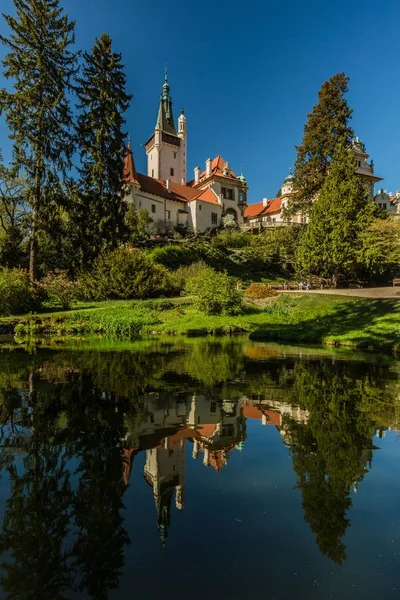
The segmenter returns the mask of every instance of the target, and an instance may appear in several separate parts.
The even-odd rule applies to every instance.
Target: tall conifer
[[[22,170],[27,183],[27,200],[31,209],[30,254],[30,275],[33,280],[36,275],[36,265],[38,237],[57,201],[53,193],[69,166],[73,147],[71,133],[72,121],[68,98],[68,93],[75,68],[75,55],[71,48],[74,43],[74,24],[63,11],[58,0],[14,0],[16,16],[4,15],[10,31],[9,37],[0,36],[0,41],[10,50],[3,61],[5,77],[13,81],[13,91],[0,90],[0,113],[4,111],[13,144],[13,165],[16,172]]]
[[[337,282],[341,280],[355,277],[360,267],[359,261],[361,241],[360,235],[362,231],[370,225],[377,213],[376,203],[368,198],[367,188],[356,173],[356,161],[354,155],[350,149],[342,145],[339,146],[332,162],[324,184],[310,211],[310,221],[306,231],[302,237],[298,252],[298,259],[300,268],[309,273],[325,277],[332,278]]]
[[[348,90],[349,78],[342,72],[332,77],[322,85],[318,95],[318,102],[308,116],[301,145],[296,147],[297,155],[295,164],[294,181],[294,188],[297,192],[289,208],[290,212],[294,214],[299,211],[305,214],[309,213],[314,198],[321,188],[327,175],[329,165],[339,144],[349,145],[354,133],[349,124],[352,112],[347,103],[345,96]]]
[[[79,100],[79,111],[77,132],[79,149],[81,158],[79,199],[77,215],[83,244],[81,258],[83,266],[89,264],[101,250],[115,248],[123,237],[125,208],[122,191],[122,173],[126,134],[121,131],[125,122],[124,114],[128,108],[131,96],[126,93],[126,78],[121,60],[121,54],[113,52],[110,35],[103,34],[96,40],[91,53],[84,53],[84,62],[78,82],[77,93]]]

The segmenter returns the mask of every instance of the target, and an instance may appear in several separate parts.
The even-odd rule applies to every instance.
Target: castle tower
[[[146,152],[148,159],[148,164],[147,175],[156,179],[169,180],[176,183],[186,184],[186,166],[187,162],[186,149],[187,144],[186,119],[182,109],[181,114],[178,120],[178,134],[176,130],[169,87],[167,70],[165,70],[165,76],[161,94],[158,114],[154,133],[146,144]]]

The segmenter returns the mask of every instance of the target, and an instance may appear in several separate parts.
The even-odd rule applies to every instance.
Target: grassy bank
[[[53,336],[98,334],[119,337],[130,337],[150,335],[195,335],[248,333],[251,339],[284,342],[329,344],[363,348],[371,348],[400,351],[400,300],[382,299],[377,300],[325,295],[286,295],[282,294],[263,307],[247,306],[243,314],[239,316],[208,316],[195,309],[187,299],[143,301],[126,301],[83,304],[68,312],[56,312],[37,315],[4,319],[0,322],[3,326],[12,325],[17,335],[36,334],[49,334]]]

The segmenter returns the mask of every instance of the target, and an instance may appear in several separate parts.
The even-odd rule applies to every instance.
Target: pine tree
[[[336,152],[324,184],[310,211],[310,221],[307,229],[301,240],[298,252],[298,261],[300,268],[309,273],[335,279],[336,284],[340,279],[348,279],[355,276],[360,267],[359,256],[359,251],[361,243],[360,233],[370,225],[377,213],[377,209],[374,201],[368,199],[368,195],[365,185],[357,175],[355,158],[351,150],[341,144]]]
[[[353,111],[348,107],[345,95],[348,90],[349,78],[342,72],[332,77],[322,85],[318,95],[318,102],[308,116],[301,145],[296,147],[297,155],[295,164],[294,181],[294,189],[298,191],[289,208],[291,214],[298,212],[308,214],[314,198],[321,188],[327,175],[329,166],[338,144],[349,145],[354,133],[348,124]]]
[[[71,133],[72,121],[68,98],[76,59],[71,47],[74,43],[74,25],[63,12],[58,0],[14,0],[17,16],[3,15],[11,31],[8,38],[0,35],[0,40],[10,50],[3,62],[5,78],[15,81],[13,91],[0,90],[0,114],[4,111],[13,144],[13,165],[16,172],[22,171],[27,181],[27,198],[31,211],[30,252],[30,275],[33,280],[36,276],[36,263],[38,235],[57,203],[52,192],[60,186],[60,178],[65,175],[73,149]]]
[[[122,173],[125,148],[124,140],[126,136],[121,130],[125,122],[123,115],[128,108],[131,97],[125,92],[126,78],[120,55],[112,51],[112,41],[109,35],[103,34],[95,43],[91,53],[84,53],[84,64],[78,82],[79,113],[77,130],[81,159],[80,197],[76,216],[78,220],[83,244],[81,261],[83,266],[90,264],[100,251],[115,248],[123,237],[124,231],[125,204],[122,192]]]

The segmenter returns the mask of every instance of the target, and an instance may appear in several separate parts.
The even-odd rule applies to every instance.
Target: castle
[[[127,201],[133,202],[137,210],[143,209],[147,210],[154,223],[168,227],[188,227],[200,233],[221,226],[223,216],[230,214],[239,227],[243,227],[248,187],[244,174],[236,175],[228,163],[220,156],[206,160],[204,171],[197,166],[194,171],[194,178],[187,182],[187,122],[182,108],[178,121],[178,126],[176,130],[171,95],[166,71],[159,104],[159,108],[154,132],[145,145],[147,157],[147,175],[137,173],[132,151],[129,145],[125,156],[123,176]]]
[[[284,213],[291,197],[295,193],[292,173],[285,179],[278,198],[265,198],[260,202],[247,204],[248,185],[243,173],[237,175],[226,160],[219,156],[205,161],[205,169],[194,168],[194,179],[187,181],[187,120],[182,108],[176,128],[168,79],[166,70],[154,132],[145,144],[147,159],[147,175],[137,172],[130,144],[125,155],[123,174],[125,199],[134,204],[137,211],[143,209],[147,211],[155,225],[171,229],[178,227],[189,228],[199,233],[220,227],[228,214],[242,230],[259,231],[265,227],[284,226],[307,223],[307,217],[298,213],[288,220]],[[371,198],[374,198],[374,184],[383,179],[375,175],[373,162],[368,163],[368,155],[362,142],[357,137],[352,143],[357,165],[357,172],[365,183]],[[400,216],[400,191],[394,197],[382,189],[375,198],[380,207]]]

